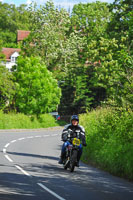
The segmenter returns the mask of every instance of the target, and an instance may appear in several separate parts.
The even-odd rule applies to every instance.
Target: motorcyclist
[[[65,126],[62,132],[62,139],[64,142],[62,146],[60,160],[59,159],[59,164],[63,164],[63,160],[65,157],[66,151],[66,147],[70,145],[70,141],[68,141],[67,135],[68,137],[68,132],[70,133],[71,131],[71,137],[74,138],[72,137],[77,137],[77,134],[75,133],[79,133],[80,134],[80,138],[82,142],[82,144],[80,144],[78,154],[77,161],[77,165],[79,168],[79,161],[82,154],[82,145],[85,146],[86,146],[85,132],[84,128],[80,125],[79,124],[79,119],[77,115],[73,115],[71,118],[71,123],[66,125]]]

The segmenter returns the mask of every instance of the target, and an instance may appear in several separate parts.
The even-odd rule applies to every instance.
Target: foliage
[[[21,113],[16,113],[18,114],[13,113],[3,114],[1,111],[0,113],[0,129],[29,129],[44,128],[56,126],[58,125],[55,120],[50,114],[46,114],[40,115],[40,119],[37,119],[36,116],[28,116]]]
[[[112,13],[112,18],[109,23],[108,26],[107,31],[109,31],[109,35],[118,39],[118,41],[121,37],[122,36],[126,36],[130,31],[130,27],[129,23],[133,22],[132,21],[131,17],[133,14],[133,2],[129,0],[115,0],[113,4],[110,5],[110,10]],[[129,36],[132,37],[132,35]]]
[[[16,38],[17,34],[17,30],[28,30],[30,29],[29,16],[30,15],[29,11],[27,11],[26,5],[23,4],[18,7],[17,7],[13,4],[8,5],[10,4],[0,2],[0,40],[4,41],[3,42],[3,46],[12,48],[10,47],[16,48],[17,46],[17,40]]]
[[[35,4],[30,7],[30,9],[31,17],[30,15],[31,24],[33,24],[30,36],[24,43],[22,47],[22,48],[27,55],[31,55],[32,54],[41,56],[43,60],[46,64],[49,70],[53,71],[57,75],[58,72],[60,72],[60,76],[64,76],[67,71],[67,65],[68,67],[73,63],[74,65],[78,58],[78,51],[82,46],[83,41],[79,38],[77,34],[73,33],[72,34],[69,30],[71,26],[71,21],[68,13],[63,9],[59,10],[54,8],[54,4],[50,1],[48,1],[45,5],[38,8]],[[31,43],[36,44],[36,45],[31,46]],[[59,77],[57,77],[58,79],[59,81]],[[57,72],[54,71],[56,70]]]
[[[113,110],[109,108],[103,108],[98,110],[98,109],[86,114],[80,116],[80,123],[84,126],[86,131],[87,145],[87,149],[83,154],[83,159],[85,162],[89,162],[95,164],[108,171],[116,175],[128,178],[128,179],[133,180],[133,170],[132,168],[133,164],[133,160],[131,155],[133,154],[132,141],[133,143],[133,114],[131,110],[126,111],[121,108],[120,110]]]
[[[81,53],[81,62],[85,65],[81,65],[87,68],[86,70],[88,78],[88,83],[85,84],[89,86],[88,91],[90,90],[91,98],[92,96],[91,106],[98,105],[98,100],[97,96],[99,89],[102,91],[99,100],[103,101],[107,100],[109,104],[110,103],[114,102],[114,104],[121,106],[131,107],[132,102],[132,96],[133,92],[132,87],[132,41],[131,43],[132,18],[131,5],[126,4],[126,1],[121,1],[119,6],[113,7],[115,10],[115,14],[113,8],[110,12],[111,4],[110,6],[106,3],[102,3],[98,2],[90,4],[79,4],[74,7],[72,15],[72,19],[73,25],[77,30],[81,32],[81,37],[86,37],[87,45]],[[124,20],[126,24],[125,30],[121,29],[117,30],[113,29],[111,25],[113,22],[117,27],[117,25],[123,27]],[[120,17],[118,24],[116,15]],[[121,19],[124,13],[125,17]],[[120,16],[116,14],[121,13]]]
[[[51,72],[47,70],[46,66],[44,64],[39,57],[28,57],[22,58],[21,55],[18,59],[17,66],[17,71],[14,71],[14,75],[16,79],[15,84],[16,82],[16,90],[15,105],[19,111],[24,113],[27,114],[36,114],[38,115],[42,113],[47,113],[57,109],[57,106],[59,102],[61,93],[56,80],[53,77]]]
[[[0,67],[0,109],[4,109],[7,105],[8,107],[12,101],[13,97],[15,92],[14,93],[15,86],[13,80],[13,75],[9,72],[8,71],[5,67],[5,66],[1,64]]]
[[[75,5],[70,16],[64,9],[59,9],[55,8],[53,3],[50,1],[40,7],[35,4],[33,4],[27,9],[24,4],[17,8],[13,5],[4,4],[0,3],[1,6],[0,11],[1,15],[0,22],[0,28],[1,30],[0,37],[4,45],[12,47],[15,46],[16,29],[32,30],[29,37],[23,41],[21,48],[23,51],[23,56],[35,57],[40,56],[47,67],[58,81],[62,91],[61,103],[58,110],[62,113],[83,113],[104,103],[112,105],[116,107],[126,107],[127,109],[132,107],[132,99],[133,91],[132,87],[133,83],[132,76],[133,45],[132,41],[133,25],[133,20],[132,1],[128,0],[115,0],[114,4],[111,4],[100,2],[82,4],[82,3]]]
[[[106,37],[106,29],[111,17],[111,12],[109,12],[108,4],[106,3],[98,2],[92,3],[82,4],[82,3],[75,5],[72,12],[72,23],[74,27],[77,31],[80,31],[82,37],[85,36],[88,42],[95,38],[96,39],[103,36]]]

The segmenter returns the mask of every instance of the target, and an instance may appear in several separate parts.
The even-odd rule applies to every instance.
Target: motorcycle
[[[72,172],[73,172],[75,168],[75,165],[76,167],[78,162],[77,160],[78,154],[80,143],[80,138],[74,137],[75,138],[70,138],[72,137],[68,136],[68,140],[71,141],[67,148],[66,149],[66,155],[63,161],[63,163],[64,169],[65,169],[69,168],[71,173]]]

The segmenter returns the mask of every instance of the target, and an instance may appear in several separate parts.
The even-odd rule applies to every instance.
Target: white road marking
[[[59,134],[52,134],[54,135],[50,135],[53,136],[57,136]]]
[[[35,137],[33,136],[30,136],[26,138],[31,139]]]
[[[11,143],[13,143],[17,141],[18,140],[12,140]]]
[[[13,160],[7,155],[4,156],[9,160],[7,161],[13,162]]]
[[[3,150],[4,155],[6,153],[6,148],[12,143],[17,142],[15,141],[20,141],[26,139],[33,138],[37,138],[46,137],[51,135],[45,135],[41,136],[31,136],[24,138],[20,138],[16,140],[12,140],[11,142],[6,144]],[[60,196],[45,186],[41,183],[37,183],[39,186],[54,196],[58,199],[61,200],[66,200]],[[31,175],[20,167],[21,166],[15,165],[14,166],[18,169],[24,174],[30,177],[31,177]],[[13,162],[13,161],[7,154],[3,156],[7,157],[6,158],[9,162]],[[54,134],[50,136],[52,136],[56,136],[60,134]]]
[[[35,136],[35,138],[39,138],[43,136]]]
[[[6,153],[6,149],[3,149],[3,153]]]
[[[11,143],[7,143],[5,146],[6,149],[10,144]]]
[[[38,185],[48,192],[54,196],[58,199],[61,200],[66,200],[51,190],[47,188],[47,187],[40,183],[37,183]]]
[[[17,140],[24,140],[26,138],[20,138]]]
[[[20,167],[21,166],[15,165],[16,169],[17,168],[23,173],[28,176],[32,176],[31,175]]]

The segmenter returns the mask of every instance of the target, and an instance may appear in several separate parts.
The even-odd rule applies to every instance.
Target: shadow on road
[[[46,156],[34,154],[25,153],[11,152],[7,152],[7,154],[20,156],[24,156],[38,158],[45,159],[58,160],[59,158],[51,156]]]
[[[38,200],[45,199],[44,196],[36,196],[38,188],[36,183],[43,183],[46,187],[51,188],[55,192],[57,188],[61,191],[69,191],[71,187],[76,191],[79,187],[85,189],[88,191],[106,196],[108,200],[113,198],[118,199],[126,199],[128,195],[128,200],[133,199],[133,195],[132,184],[127,182],[126,184],[122,179],[112,176],[105,172],[103,172],[95,168],[85,165],[81,163],[81,167],[76,169],[72,174],[69,170],[64,170],[62,165],[58,165],[58,157],[53,156],[49,156],[25,153],[7,152],[10,155],[25,156],[35,158],[39,158],[43,159],[38,163],[31,160],[31,163],[22,163],[21,167],[31,175],[31,178],[24,175],[12,173],[0,173],[0,200],[7,200],[16,199],[20,200],[22,199],[26,200],[31,199]],[[82,193],[81,198],[82,200]],[[9,191],[9,193],[6,192]]]
[[[38,198],[39,192],[37,195],[36,190],[37,190],[32,179],[22,174],[12,173],[0,173],[0,200],[28,200],[32,199],[37,200],[37,199],[42,200],[45,198],[41,197]]]

